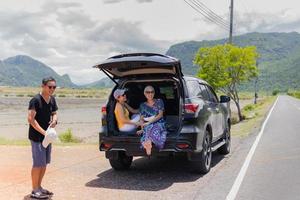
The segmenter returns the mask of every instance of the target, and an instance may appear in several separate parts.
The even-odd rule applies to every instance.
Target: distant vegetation
[[[103,78],[98,81],[85,85],[83,86],[86,88],[110,88],[114,86],[115,84],[112,80],[107,77],[106,77],[104,78]]]
[[[259,65],[260,75],[258,79],[257,85],[260,90],[268,91],[272,91],[276,89],[280,91],[286,91],[289,89],[300,89],[300,34],[295,32],[290,33],[250,33],[234,37],[233,40],[235,45],[242,46],[256,46],[260,57],[258,61]],[[185,74],[196,75],[198,67],[192,64],[196,53],[200,47],[207,47],[214,46],[218,44],[224,44],[228,41],[225,39],[221,40],[207,41],[193,41],[185,42],[173,45],[167,52],[167,55],[173,56],[179,58],[182,63],[182,69]],[[240,89],[247,90],[254,90],[254,81],[243,85]]]
[[[97,88],[82,89],[78,88],[74,89],[68,88],[57,88],[55,92],[55,96],[59,98],[106,98],[110,92],[111,88],[101,88],[95,89]],[[37,94],[40,90],[40,88],[38,87],[1,87],[0,85],[0,96],[11,97],[32,97]]]
[[[288,91],[287,94],[289,95],[297,98],[300,99],[300,91]]]

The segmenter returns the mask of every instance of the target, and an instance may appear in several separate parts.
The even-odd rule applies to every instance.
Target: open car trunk
[[[159,54],[147,53],[135,53],[133,54],[125,54],[112,57],[107,59],[102,62],[95,65],[94,67],[99,69],[103,72],[113,81],[118,85],[117,79],[128,77],[136,77],[142,75],[148,74],[157,75],[167,74],[177,78],[183,77],[182,76],[180,61],[172,57]]]
[[[176,79],[172,78],[163,79],[159,79],[137,80],[127,80],[120,85],[119,88],[127,88],[127,103],[135,109],[139,108],[140,104],[146,101],[144,94],[144,88],[148,85],[153,86],[155,90],[155,94],[154,98],[158,99],[162,99],[164,106],[164,117],[166,124],[167,136],[175,136],[179,133],[179,129],[181,125],[182,109],[182,103],[180,103],[181,96],[179,92],[179,83]],[[117,135],[121,136],[125,135],[135,137],[141,137],[136,135],[136,131],[132,132],[120,132],[117,127],[117,125],[114,114],[114,110],[116,102],[111,96],[110,100],[109,109],[107,118],[108,122],[108,133],[117,136]]]

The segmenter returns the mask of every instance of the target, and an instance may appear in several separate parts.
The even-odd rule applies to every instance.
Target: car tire
[[[128,156],[124,153],[126,152],[118,152],[118,154],[119,154],[117,159],[109,159],[110,164],[113,169],[118,170],[126,170],[130,168],[133,158],[132,156]]]
[[[218,150],[219,154],[226,155],[230,153],[231,147],[231,138],[230,127],[230,123],[228,123],[228,125],[224,134],[225,144],[221,146]]]
[[[199,156],[200,156],[200,160],[196,162],[196,170],[198,173],[205,174],[209,172],[211,167],[212,155],[211,142],[211,138],[210,134],[208,130],[206,130],[204,136],[203,142],[202,144],[202,148],[203,148]]]

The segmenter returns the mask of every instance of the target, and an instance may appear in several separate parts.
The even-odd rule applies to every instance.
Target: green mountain
[[[42,63],[28,56],[22,55],[17,56],[8,58],[0,62],[0,85],[3,86],[40,86],[42,78],[46,77],[51,76],[55,78],[58,86],[65,87],[77,87],[71,80],[67,74],[61,76],[49,67]]]
[[[82,86],[82,87],[87,88],[110,88],[114,86],[115,84],[112,80],[107,77],[105,77],[103,78],[98,81],[88,84]]]
[[[296,32],[292,32],[290,33],[250,33],[234,37],[233,40],[234,44],[240,46],[256,46],[260,56],[259,61],[258,59],[260,74],[258,80],[258,86],[260,90],[269,90],[280,89],[278,90],[296,89],[300,89],[300,34]],[[166,54],[180,59],[181,60],[183,72],[190,75],[196,75],[198,70],[197,66],[193,65],[193,59],[199,48],[213,46],[219,44],[223,44],[227,42],[227,39],[220,39],[222,40],[206,41],[190,41],[177,44],[170,47]],[[252,81],[240,87],[245,90],[254,90],[254,81]]]

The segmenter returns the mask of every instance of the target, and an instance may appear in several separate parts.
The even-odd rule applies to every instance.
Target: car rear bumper
[[[110,137],[100,135],[100,143],[99,147],[100,151],[106,151],[106,158],[110,158],[114,157],[114,153],[119,151],[123,151],[129,156],[146,156],[145,150],[142,147],[140,141],[140,137],[134,136],[108,136]],[[192,152],[197,151],[196,144],[197,139],[198,135],[197,133],[185,133],[178,136],[173,136],[167,137],[164,148],[159,150],[153,145],[152,155],[163,155],[172,153],[187,152]]]

